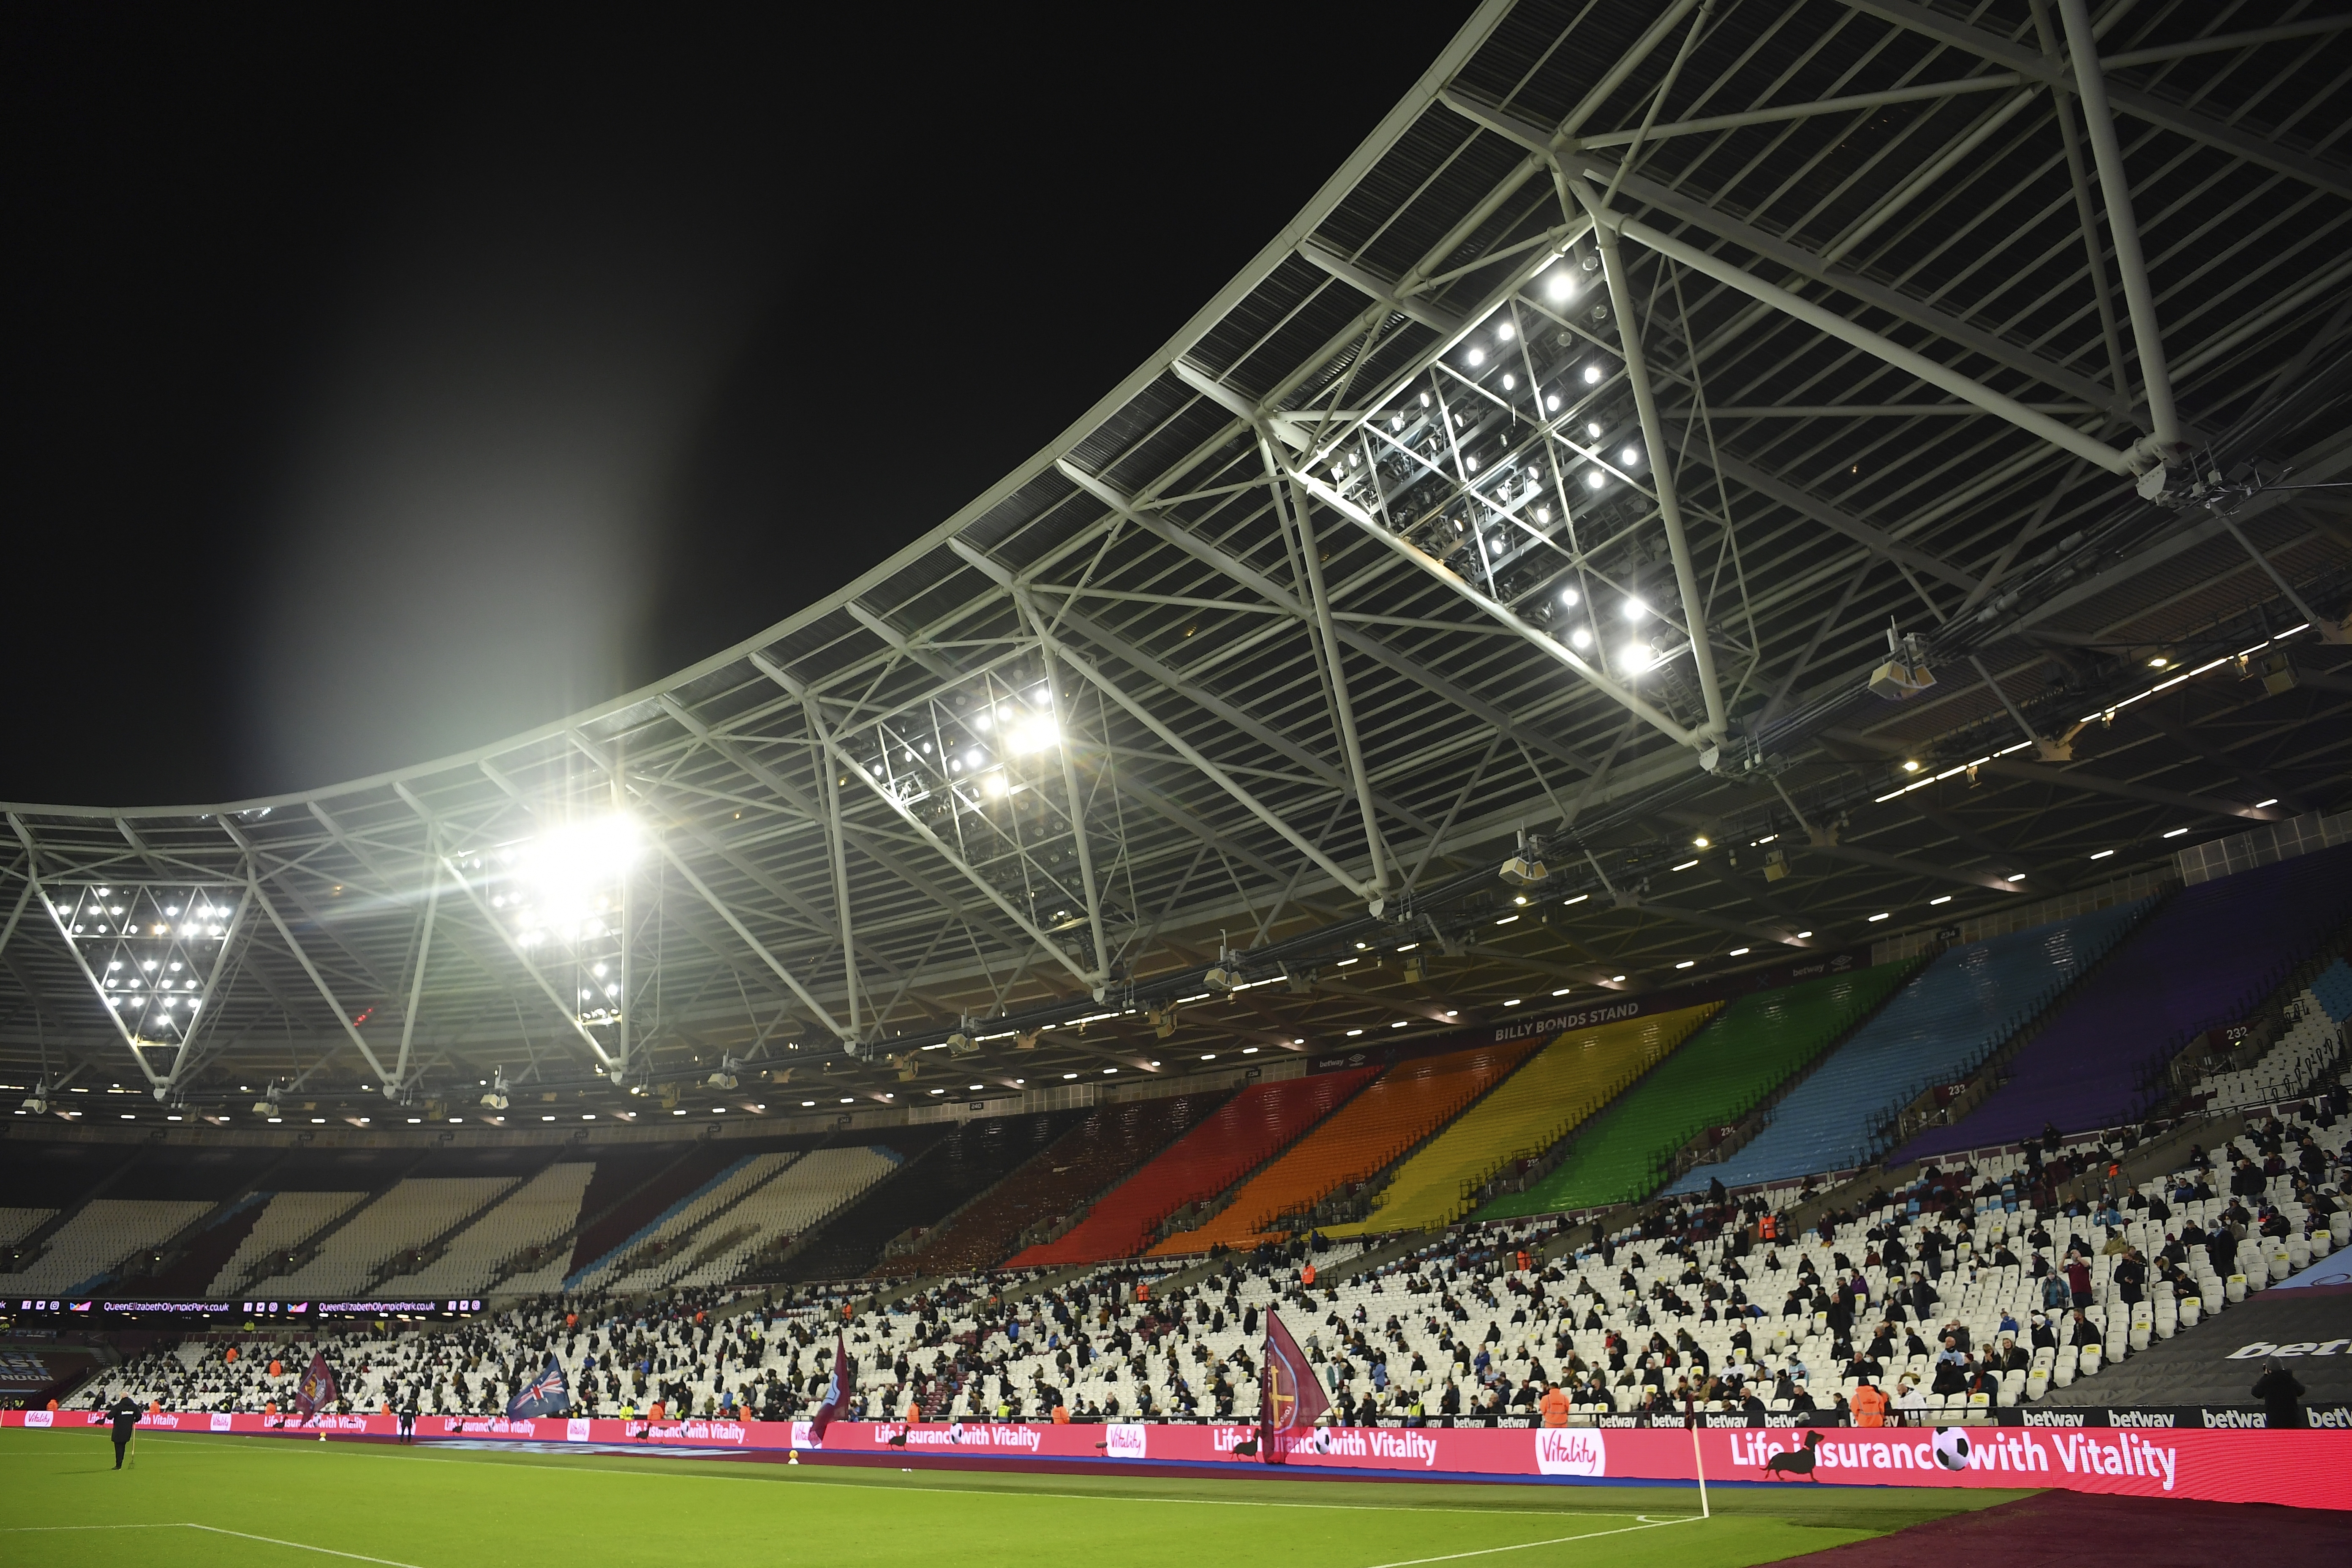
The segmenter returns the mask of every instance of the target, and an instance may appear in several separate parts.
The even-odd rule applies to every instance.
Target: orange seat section
[[[1084,1220],[1056,1240],[1024,1249],[1003,1266],[1017,1268],[1096,1262],[1133,1255],[1151,1240],[1154,1229],[1178,1207],[1219,1194],[1347,1100],[1378,1073],[1367,1068],[1254,1085],[1237,1094],[1214,1114],[1096,1201]]]
[[[1491,1046],[1406,1060],[1392,1067],[1242,1187],[1230,1205],[1197,1228],[1172,1236],[1152,1249],[1155,1256],[1199,1253],[1219,1244],[1249,1248],[1271,1234],[1297,1228],[1285,1221],[1306,1213],[1344,1184],[1366,1179],[1394,1162],[1519,1065],[1534,1047],[1531,1043]]]

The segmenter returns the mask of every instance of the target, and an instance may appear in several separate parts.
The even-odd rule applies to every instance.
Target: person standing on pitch
[[[120,1470],[123,1468],[126,1448],[132,1439],[142,1415],[138,1406],[127,1394],[118,1400],[110,1409],[111,1433],[115,1454],[115,1469]]]

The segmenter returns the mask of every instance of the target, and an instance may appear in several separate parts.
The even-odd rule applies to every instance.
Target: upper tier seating
[[[1093,1206],[1084,1221],[1056,1240],[1024,1250],[1006,1268],[1052,1267],[1130,1256],[1148,1243],[1153,1230],[1177,1208],[1217,1195],[1315,1124],[1377,1075],[1377,1069],[1366,1068],[1251,1085]]]
[[[719,1222],[709,1226],[686,1250],[686,1269],[675,1281],[682,1289],[724,1285],[742,1272],[748,1260],[774,1245],[809,1231],[898,1169],[903,1160],[895,1150],[876,1146],[819,1149],[806,1155],[748,1195]]]
[[[660,1147],[641,1152],[635,1150],[600,1156],[583,1202],[582,1214],[586,1216],[573,1244],[566,1281],[576,1280],[613,1258],[659,1215],[713,1180],[747,1152],[742,1147],[703,1143],[681,1158],[675,1150]]]
[[[266,1209],[270,1194],[256,1192],[209,1217],[202,1228],[187,1239],[176,1257],[164,1268],[140,1282],[139,1293],[159,1297],[195,1297],[208,1294],[207,1288],[229,1259],[241,1248]]]
[[[2352,912],[2352,844],[2218,878],[2186,889],[2168,900],[2008,1066],[2008,1081],[1958,1123],[1925,1132],[1897,1157],[1912,1159],[2032,1137],[2051,1122],[2066,1131],[2112,1126],[2135,1119],[2165,1092],[2158,1069],[2194,1032],[2242,1018]]]
[[[622,1293],[643,1292],[675,1276],[675,1247],[700,1224],[774,1176],[799,1156],[799,1151],[788,1149],[743,1152],[693,1190],[679,1196],[616,1245],[588,1268],[574,1273],[566,1289],[585,1291],[609,1288]]]
[[[1226,1207],[1197,1228],[1172,1236],[1152,1249],[1154,1256],[1198,1254],[1216,1245],[1253,1248],[1280,1216],[1306,1212],[1343,1184],[1369,1178],[1401,1156],[1516,1068],[1533,1049],[1530,1044],[1492,1046],[1404,1060],[1389,1068],[1243,1186]]]
[[[1917,964],[1906,961],[1856,970],[1738,998],[1591,1123],[1559,1165],[1524,1193],[1501,1194],[1478,1212],[1482,1219],[1601,1207],[1638,1200],[1661,1184],[1672,1157],[1705,1128],[1734,1123],[1870,1013]]]
[[[517,1183],[514,1176],[408,1177],[351,1218],[350,1222],[326,1237],[310,1259],[271,1287],[273,1297],[350,1296],[368,1289],[377,1269],[406,1249],[422,1246]]]
[[[1224,1090],[1099,1105],[1082,1122],[925,1237],[919,1247],[891,1264],[913,1277],[935,1277],[991,1268],[1017,1249],[1020,1237],[1034,1227],[1054,1224],[1140,1167],[1226,1099]]]
[[[413,1273],[384,1279],[378,1289],[388,1299],[478,1297],[508,1262],[528,1250],[546,1245],[577,1223],[581,1200],[594,1168],[587,1162],[560,1162],[543,1169],[450,1240],[438,1257]]]
[[[23,1273],[0,1277],[0,1290],[30,1293],[68,1293],[107,1274],[135,1254],[162,1243],[215,1206],[212,1200],[146,1200],[103,1197],[89,1202],[49,1237],[45,1250]]]
[[[2115,945],[2147,911],[2151,900],[2140,900],[1949,949],[1939,955],[1776,1107],[1768,1126],[1728,1160],[1688,1171],[1665,1190],[1675,1194],[1704,1192],[1712,1178],[1736,1187],[1862,1165],[1885,1146],[1885,1123],[1932,1085],[1963,1078]]]
[[[884,1254],[890,1242],[929,1228],[973,1196],[979,1196],[1083,1118],[1084,1112],[1074,1109],[1040,1114],[984,1117],[963,1122],[891,1130],[891,1144],[921,1165],[877,1186],[826,1225],[812,1245],[790,1260],[785,1276],[797,1279],[846,1279],[871,1272],[897,1276],[904,1267]],[[927,1133],[929,1146],[908,1141]]]
[[[264,1259],[276,1253],[292,1252],[304,1240],[339,1218],[368,1196],[364,1191],[302,1191],[268,1194],[253,1224],[200,1294],[220,1299],[240,1291]]]
[[[1720,1005],[1713,1003],[1562,1034],[1402,1165],[1365,1221],[1325,1228],[1329,1237],[1438,1227],[1465,1215],[1479,1188],[1509,1163],[1541,1154],[1683,1043]]]
[[[2288,1008],[2284,1030],[2258,1059],[2248,1068],[2209,1075],[2200,1079],[2193,1092],[2204,1098],[2206,1110],[2215,1111],[2274,1103],[2304,1095],[2344,1051],[2346,1021],[2352,1018],[2352,966],[2339,957],[2301,991]]]

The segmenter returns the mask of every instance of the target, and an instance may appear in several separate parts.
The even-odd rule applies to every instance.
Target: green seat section
[[[1916,960],[1878,965],[1752,994],[1731,1004],[1591,1122],[1560,1164],[1525,1192],[1498,1195],[1478,1210],[1475,1218],[1486,1219],[1601,1207],[1644,1197],[1664,1180],[1673,1155],[1706,1127],[1733,1123],[1851,1029],[1916,967]]]

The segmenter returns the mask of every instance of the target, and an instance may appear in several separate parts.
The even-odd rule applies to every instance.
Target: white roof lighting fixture
[[[1654,661],[1653,650],[1644,643],[1636,642],[1627,644],[1620,650],[1619,660],[1622,668],[1630,673],[1639,674],[1649,668]]]
[[[2255,803],[2255,808],[2259,809],[2275,805],[2280,802],[2274,797]]]
[[[1596,384],[1600,383],[1604,374],[1600,364],[1596,363],[1587,364],[1582,371],[1582,378],[1587,384]]]
[[[1930,907],[1937,906],[1952,901],[1953,895],[1947,894],[1929,900]]]
[[[2113,856],[2116,852],[2111,848],[2092,853],[2087,858],[2095,861]]]
[[[1638,596],[1629,596],[1621,606],[1621,615],[1628,623],[1639,623],[1650,614],[1650,609],[1644,601]]]
[[[1620,452],[1621,462],[1626,467],[1630,468],[1638,464],[1641,459],[1640,450],[1635,447],[1628,446]]]
[[[1559,596],[1560,604],[1573,607],[1580,602],[1581,596],[1578,588],[1572,585],[1563,589]]]
[[[1572,646],[1580,650],[1589,648],[1593,639],[1589,629],[1580,626],[1570,629],[1570,640]]]
[[[1474,368],[1485,363],[1486,354],[1482,349],[1473,346],[1468,349],[1465,355],[1466,363]]]
[[[1563,302],[1574,298],[1579,289],[1579,280],[1573,268],[1563,262],[1553,266],[1545,276],[1545,291],[1548,298],[1556,302]]]
[[[1599,468],[1588,468],[1585,474],[1585,484],[1589,489],[1597,491],[1606,485],[1606,476]]]
[[[1562,987],[1553,991],[1550,994],[1555,997],[1568,995],[1570,992],[1572,987]]]
[[[1682,961],[1675,963],[1674,967],[1677,970],[1685,970],[1695,967],[1696,961]]]
[[[2190,831],[2186,826],[2167,831],[2161,837],[2167,839],[2182,836]]]
[[[1751,950],[1748,947],[1744,946],[1729,950],[1728,956],[1743,956],[1748,954]]]
[[[1868,919],[1868,922],[1875,922],[1890,919],[1891,911],[1883,911],[1871,915]]]
[[[226,953],[226,937],[241,912],[236,898],[226,891],[171,885],[124,884],[103,887],[55,887],[46,907],[92,987],[129,1040],[137,1045],[183,1045]]]
[[[1507,342],[1511,341],[1515,335],[1516,329],[1512,321],[1507,318],[1499,321],[1496,329],[1496,336],[1498,341]]]

